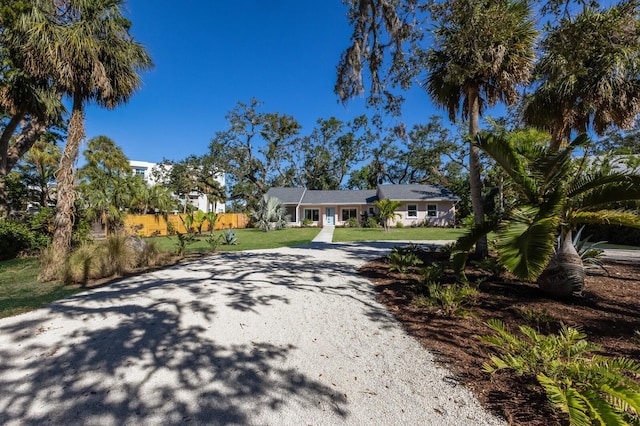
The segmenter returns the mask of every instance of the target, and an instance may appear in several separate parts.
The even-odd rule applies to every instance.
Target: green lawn
[[[44,283],[37,282],[37,276],[40,270],[39,261],[34,258],[22,258],[0,262],[0,318],[6,317],[33,310],[80,291],[81,289],[70,287],[56,282]]]
[[[379,240],[411,240],[415,241],[424,240],[455,240],[465,232],[461,229],[426,227],[422,227],[416,228],[406,227],[404,228],[391,228],[389,232],[385,232],[380,228],[336,228],[334,234],[333,242],[345,242]]]
[[[219,251],[236,251],[274,248],[286,246],[298,246],[308,244],[319,232],[320,228],[289,228],[281,230],[266,232],[253,228],[247,229],[239,229],[235,230],[237,238],[237,245],[226,245],[220,244],[217,249]],[[173,236],[169,237],[155,237],[146,239],[156,242],[160,250],[171,251],[175,251],[177,247],[177,237]],[[206,241],[206,237],[201,237],[195,242],[187,246],[186,252],[205,252],[210,250],[210,246]],[[214,235],[221,235],[223,231],[216,231]]]

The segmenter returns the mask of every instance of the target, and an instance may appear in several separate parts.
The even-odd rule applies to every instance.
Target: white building
[[[157,183],[154,177],[153,170],[157,167],[168,167],[155,163],[130,160],[130,165],[133,171],[134,175],[138,175],[142,177],[148,185],[154,185]],[[224,202],[209,203],[208,198],[204,195],[194,192],[189,195],[189,202],[196,208],[205,212],[214,211],[218,213],[225,213],[225,206]],[[216,178],[217,182],[224,188],[226,184],[225,175],[224,173],[220,173]],[[184,203],[183,199],[180,201]]]

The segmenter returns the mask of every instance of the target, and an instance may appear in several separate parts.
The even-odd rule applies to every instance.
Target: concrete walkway
[[[331,243],[333,240],[333,235],[335,228],[335,226],[329,225],[325,225],[321,230],[317,236],[311,241],[314,243]]]
[[[485,412],[471,393],[402,328],[387,310],[376,302],[372,284],[355,272],[358,265],[387,253],[397,242],[348,244],[313,244],[303,247],[220,254],[127,279],[59,301],[44,309],[0,320],[0,425],[44,424],[155,425],[189,424],[232,425],[494,425],[505,423]]]

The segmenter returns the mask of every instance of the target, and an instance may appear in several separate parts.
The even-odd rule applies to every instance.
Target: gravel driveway
[[[302,248],[288,248],[237,253],[224,253],[139,276],[124,279],[104,287],[74,296],[37,311],[0,320],[0,424],[8,424],[183,424],[323,425],[504,424],[484,411],[474,397],[441,365],[435,363],[432,356],[404,332],[399,324],[376,301],[370,283],[355,273],[355,269],[366,261],[385,254],[394,243],[360,243],[356,244],[315,244]]]

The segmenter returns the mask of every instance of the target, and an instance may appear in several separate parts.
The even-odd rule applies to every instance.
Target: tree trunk
[[[543,291],[552,297],[557,298],[566,298],[570,297],[574,294],[579,294],[583,291],[585,276],[584,265],[573,244],[571,228],[566,229],[562,228],[560,243],[557,253],[553,255],[545,269],[538,279],[538,285]]]
[[[481,167],[480,158],[480,152],[478,147],[474,145],[473,140],[479,132],[479,117],[480,113],[479,106],[479,90],[476,86],[468,90],[469,120],[469,130],[470,142],[469,162],[470,184],[472,206],[474,218],[474,223],[477,225],[484,223],[484,213],[482,195],[482,183],[480,171]],[[488,245],[486,236],[482,236],[476,243],[476,255],[483,258],[488,256]]]
[[[84,105],[77,95],[74,99],[70,121],[67,141],[61,158],[57,178],[57,191],[56,214],[54,220],[55,228],[52,243],[52,256],[50,262],[42,265],[42,269],[39,279],[43,281],[49,281],[58,278],[63,267],[70,249],[73,229],[74,213],[74,204],[76,199],[74,166],[78,155],[80,145],[84,136]]]
[[[564,133],[562,125],[555,125],[552,130],[551,135],[550,149],[554,152],[558,152],[562,144],[564,137]]]
[[[10,146],[9,143],[20,121],[24,118],[24,114],[14,116],[4,129],[0,138],[0,218],[4,217],[3,215],[8,213],[7,195],[5,178],[11,171],[16,164],[33,145],[47,129],[48,121],[32,117],[28,124],[22,123],[22,129],[20,134],[15,140],[14,144]]]
[[[6,177],[12,169],[9,159],[9,143],[18,125],[24,114],[15,114],[5,127],[0,137],[0,219],[5,219],[9,214],[8,193],[6,186]]]

